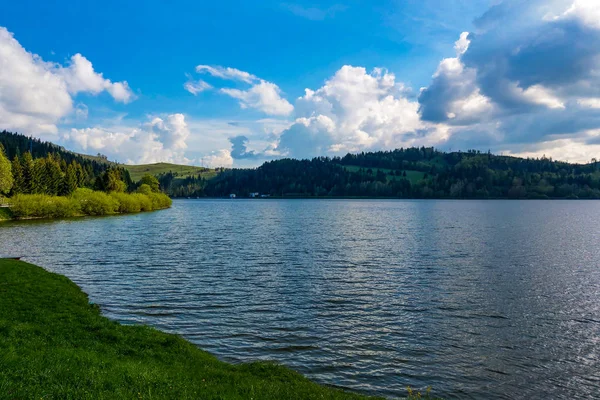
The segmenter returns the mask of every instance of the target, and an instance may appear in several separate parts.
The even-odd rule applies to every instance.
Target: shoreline
[[[144,213],[151,213],[157,211],[165,210],[171,208],[170,206],[168,207],[158,208],[153,210],[133,212],[119,212],[100,215],[77,214],[66,217],[22,217],[18,218],[13,216],[8,216],[12,213],[9,208],[3,208],[9,211],[3,215],[2,208],[0,208],[0,223],[4,222],[27,221],[46,221],[53,220],[76,219],[86,217],[104,217],[117,216],[132,215]]]
[[[49,272],[41,267],[22,261],[0,259],[0,350],[6,354],[0,376],[4,393],[15,398],[49,397],[54,398],[161,398],[184,399],[210,398],[297,399],[374,399],[378,398],[318,384],[284,366],[269,362],[257,362],[235,365],[224,362],[177,335],[168,334],[144,325],[122,325],[103,316],[99,306],[89,302],[87,294],[65,276]]]

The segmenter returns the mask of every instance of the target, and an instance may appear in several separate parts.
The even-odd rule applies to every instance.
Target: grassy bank
[[[85,189],[78,189],[70,196],[52,196],[40,194],[22,194],[16,195],[9,199],[10,203],[10,211],[5,214],[0,214],[0,219],[10,219],[9,216],[17,219],[40,218],[60,218],[90,215],[90,216],[107,215],[121,213],[134,213],[144,211],[151,211],[171,207],[171,198],[161,193],[148,192],[143,194],[139,193],[107,193]]]
[[[123,326],[100,315],[99,308],[89,304],[86,294],[64,276],[50,273],[37,266],[18,261],[0,260],[0,398],[87,399],[292,399],[359,399],[365,397],[318,385],[284,367],[266,363],[235,365],[224,363],[181,338],[143,326]]]
[[[216,176],[216,171],[202,167],[186,165],[181,165],[166,163],[154,163],[156,164],[134,165],[123,165],[128,170],[133,181],[139,181],[146,173],[154,176],[163,173],[173,172],[180,178],[201,175],[207,179]]]

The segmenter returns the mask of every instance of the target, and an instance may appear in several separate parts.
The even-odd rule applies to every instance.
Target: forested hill
[[[255,192],[272,196],[331,196],[417,198],[600,198],[600,175],[598,162],[582,165],[553,161],[547,158],[529,159],[495,155],[476,151],[446,153],[423,147],[380,152],[361,153],[331,158],[322,157],[309,160],[285,159],[267,162],[256,169],[239,169],[225,170],[212,179],[205,181],[202,189],[196,195],[217,196],[227,196],[232,193],[243,197]]]
[[[273,197],[380,197],[403,198],[565,198],[600,199],[600,165],[594,160],[588,164],[574,164],[554,161],[548,158],[530,159],[496,155],[476,151],[445,153],[434,149],[422,147],[353,154],[342,157],[320,157],[309,160],[282,159],[268,162],[255,169],[220,169],[216,170],[161,164],[142,166],[134,172],[156,174],[159,180],[161,190],[174,197],[227,197],[231,194],[246,197],[256,193]],[[27,185],[26,171],[31,168],[33,176],[51,177],[53,182],[69,176],[68,165],[76,170],[79,187],[90,187],[109,191],[115,181],[123,181],[127,187],[134,187],[128,167],[110,163],[102,157],[77,154],[56,145],[5,131],[0,133],[0,142],[16,170],[23,169],[23,184]],[[66,187],[70,185],[44,183],[39,179],[47,192],[49,187]],[[37,159],[34,170],[30,158]]]
[[[89,156],[83,155],[66,150],[65,148],[52,143],[43,141],[35,138],[31,138],[21,134],[4,131],[0,131],[0,143],[4,148],[6,155],[10,160],[14,160],[15,156],[22,157],[25,153],[29,152],[33,159],[45,158],[49,155],[57,156],[68,164],[74,161],[81,165],[91,175],[96,176],[110,168],[112,164],[102,156]]]
[[[0,155],[11,168],[0,171],[11,175],[9,190],[0,190],[0,195],[5,194],[9,195],[22,194],[70,195],[79,188],[89,188],[104,191],[121,191],[134,188],[134,183],[131,179],[127,169],[109,162],[104,158],[78,154],[51,143],[32,138],[19,134],[2,131],[0,135]]]

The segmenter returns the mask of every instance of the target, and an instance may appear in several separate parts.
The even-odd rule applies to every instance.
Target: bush
[[[140,205],[141,211],[151,211],[155,209],[153,205],[152,201],[149,196],[142,194],[136,193],[128,195],[130,196],[138,201]]]
[[[16,218],[53,218],[70,217],[80,215],[105,215],[117,213],[134,213],[142,211],[151,211],[170,207],[172,202],[170,198],[164,194],[151,192],[147,194],[136,193],[130,194],[113,192],[109,194],[92,190],[79,188],[70,197],[52,196],[41,194],[26,195],[22,194],[16,195],[10,199],[10,208],[12,215]]]
[[[118,193],[114,192],[109,195],[119,203],[117,211],[120,213],[133,213],[142,211],[140,199],[136,196],[124,193]]]
[[[81,210],[78,202],[71,198],[55,196],[51,196],[40,194],[27,195],[19,194],[11,198],[11,210],[13,215],[17,218],[49,218],[72,217],[80,214]]]
[[[141,184],[139,188],[137,189],[137,193],[139,193],[147,195],[152,193],[152,188],[147,184]]]
[[[172,205],[172,200],[166,195],[162,193],[154,193],[154,192],[147,195],[150,199],[152,203],[152,207],[154,210],[168,208]]]
[[[95,191],[88,189],[80,189],[82,188],[76,190],[72,196],[79,204],[82,212],[87,215],[103,215],[112,214],[118,211],[119,207],[119,202],[114,198],[103,192]]]

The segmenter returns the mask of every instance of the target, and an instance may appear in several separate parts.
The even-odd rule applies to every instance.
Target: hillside
[[[213,179],[206,182],[202,194],[209,196],[226,196],[231,193],[241,197],[257,192],[271,196],[292,197],[362,197],[466,199],[471,198],[519,198],[524,199],[569,198],[600,199],[600,170],[597,162],[582,165],[559,162],[546,158],[535,159],[501,156],[475,151],[446,153],[423,147],[354,154],[334,158],[322,157],[306,160],[282,159],[265,163],[257,169],[235,169],[223,171]]]
[[[159,178],[161,190],[173,197],[224,197],[234,194],[243,198],[255,193],[276,197],[377,197],[400,198],[526,198],[530,199],[563,198],[600,199],[600,167],[597,161],[587,164],[576,164],[554,161],[548,158],[528,159],[472,151],[448,153],[425,147],[353,154],[342,157],[319,157],[308,160],[282,159],[266,162],[256,169],[225,169],[215,170],[201,167],[161,163],[142,165],[119,165],[109,162],[101,156],[88,156],[74,153],[53,144],[6,132],[0,132],[0,140],[10,157],[33,149],[34,158],[57,154],[68,163],[75,159],[88,169],[90,178],[98,176],[111,168],[124,168],[126,184],[130,185],[138,181],[147,173]]]
[[[184,178],[192,176],[203,175],[208,177],[216,175],[215,171],[206,168],[194,166],[173,164],[169,163],[153,163],[155,164],[133,165],[124,165],[122,166],[128,170],[133,181],[138,181],[143,175],[148,174],[156,176],[171,172],[180,178]]]

